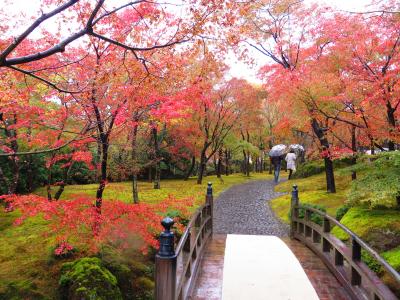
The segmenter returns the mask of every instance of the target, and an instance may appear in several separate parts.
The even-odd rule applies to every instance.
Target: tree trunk
[[[192,173],[194,169],[196,161],[195,156],[192,156],[191,164],[185,176],[184,180],[187,181]]]
[[[242,167],[242,171],[243,175],[246,175],[246,171],[247,165],[246,166],[247,161],[247,157],[246,152],[245,150],[242,150],[243,156]]]
[[[132,133],[132,140],[131,144],[132,150],[131,148],[132,154],[131,153],[132,163],[132,197],[133,203],[137,204],[139,203],[137,175],[138,174],[137,157],[137,138],[138,126],[137,122],[138,122],[137,118],[134,118],[135,125],[133,126]]]
[[[69,175],[72,169],[74,163],[71,159],[70,165],[65,169],[64,170],[63,180],[58,189],[54,197],[55,200],[59,200],[64,190],[66,185],[67,185],[69,179]]]
[[[230,167],[230,150],[229,152],[226,148],[225,150],[225,175],[227,176],[229,175]]]
[[[249,178],[250,174],[250,154],[251,153],[247,152],[246,165],[246,176],[248,176]]]
[[[334,174],[333,163],[331,159],[327,157],[324,158],[325,168],[326,178],[327,188],[327,192],[332,193],[336,193],[335,182]]]
[[[104,191],[107,179],[107,173],[108,153],[108,148],[109,146],[108,141],[108,137],[103,134],[102,133],[101,139],[102,143],[101,168],[101,177],[99,185],[96,194],[96,207],[98,210],[100,214],[101,212],[103,192]]]
[[[12,178],[12,180],[10,186],[10,194],[14,194],[16,193],[19,179],[20,172],[19,167],[19,161],[18,157],[14,156],[13,156],[11,160]],[[9,131],[12,138],[11,145],[12,150],[16,153],[19,149],[17,139],[17,133],[15,129],[9,130]],[[14,124],[17,124],[17,118],[15,114],[14,115]]]
[[[389,132],[392,137],[394,131],[396,130],[396,128],[395,109],[393,108],[392,107],[389,101],[387,101],[387,115],[389,126]],[[395,145],[392,139],[391,138],[388,142],[388,147],[389,151],[394,151],[395,149]]]
[[[138,180],[136,172],[132,177],[132,189],[133,203],[137,204],[139,203],[138,188]]]
[[[218,173],[218,169],[217,171],[218,167],[218,166],[216,154],[213,156],[213,163],[216,176]]]
[[[52,165],[49,166],[49,167],[47,179],[47,188],[46,186],[47,197],[48,201],[52,201],[51,183],[52,181]]]
[[[354,126],[352,126],[351,131],[352,149],[353,153],[352,160],[352,165],[355,165],[357,162],[357,151],[356,134],[356,127]],[[352,180],[356,180],[357,178],[357,174],[355,170],[353,171],[352,172]]]
[[[269,172],[267,173],[272,174],[272,169],[273,171],[272,165],[272,161],[270,156],[269,163]],[[269,144],[269,148],[272,149],[273,145],[272,141],[270,139]]]
[[[325,166],[326,180],[327,188],[327,192],[332,193],[336,193],[333,164],[332,160],[329,155],[329,150],[330,146],[325,134],[325,129],[322,128],[319,124],[317,120],[313,118],[311,121],[311,125],[313,129],[314,132],[318,138],[323,149],[323,150],[328,151],[327,152],[324,159]]]
[[[101,158],[101,145],[100,134],[98,134],[99,136],[96,142],[97,142],[97,148],[94,160],[95,162],[96,169],[95,170],[95,181],[100,181],[101,175],[100,177],[99,166]]]
[[[207,161],[205,160],[207,160],[205,152],[206,150],[202,149],[204,150],[201,152],[199,168],[198,173],[197,184],[202,184],[202,182]]]
[[[7,193],[9,194],[10,189],[9,188],[9,183],[7,179],[4,174],[4,172],[1,166],[0,167],[0,183],[4,188],[5,186],[6,192]],[[1,204],[1,200],[0,202]]]
[[[221,147],[218,152],[218,156],[217,171],[217,178],[221,178],[222,170],[222,163],[223,151]]]
[[[33,190],[33,177],[34,179],[33,170],[33,159],[32,155],[28,155],[27,160],[27,190],[30,194]]]
[[[159,159],[159,149],[158,138],[157,129],[155,126],[152,128],[152,132],[154,141],[154,145],[155,159],[157,160],[155,166],[155,172],[154,185],[154,189],[160,189],[160,184],[161,168],[161,162]]]
[[[371,155],[374,155],[375,153],[375,148],[373,139],[371,137],[370,142],[370,147]]]
[[[32,155],[28,155],[27,158],[27,190],[30,194],[33,190],[33,159]],[[31,125],[27,130],[28,143],[32,142],[31,141]]]

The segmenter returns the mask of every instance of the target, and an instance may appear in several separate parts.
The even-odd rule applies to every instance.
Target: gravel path
[[[268,180],[258,180],[239,185],[234,186],[220,194],[214,203],[214,232],[225,234],[241,234],[264,235],[287,236],[289,227],[285,224],[281,223],[275,216],[269,205],[266,202],[275,198],[283,194],[274,192],[273,189],[274,185],[273,181]]]

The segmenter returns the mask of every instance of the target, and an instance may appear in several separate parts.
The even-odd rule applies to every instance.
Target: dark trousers
[[[281,165],[280,164],[276,164],[275,166],[274,164],[274,179],[275,183],[278,183],[279,179],[279,175],[281,167]]]

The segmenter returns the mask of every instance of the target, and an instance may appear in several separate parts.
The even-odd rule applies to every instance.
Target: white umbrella
[[[289,146],[289,149],[297,150],[299,151],[303,151],[304,153],[304,147],[302,145],[298,144],[293,144]]]
[[[269,156],[272,157],[280,156],[285,154],[287,146],[282,144],[277,145],[273,146],[269,152]]]

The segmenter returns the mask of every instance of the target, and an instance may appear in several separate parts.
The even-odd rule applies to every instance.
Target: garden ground
[[[28,218],[22,225],[16,226],[12,224],[20,214],[17,210],[8,214],[0,210],[0,265],[0,299],[19,299],[23,298],[40,299],[51,299],[56,297],[61,265],[69,259],[54,259],[53,253],[55,244],[55,236],[48,234],[48,222],[39,217]],[[194,177],[187,181],[179,180],[162,180],[160,190],[155,190],[150,182],[139,182],[139,198],[146,203],[157,203],[171,195],[178,199],[192,196],[196,199],[196,203],[201,203],[204,199],[208,180],[213,183],[214,197],[223,191],[233,185],[256,179],[268,179],[272,177],[264,173],[247,177],[240,174],[225,176],[221,180],[213,176],[208,176],[202,185],[197,185]],[[115,199],[127,202],[131,202],[131,183],[126,181],[121,183],[111,183],[107,185],[104,196],[105,201],[111,201]],[[68,199],[75,196],[84,195],[94,197],[97,187],[94,183],[87,185],[81,185],[67,186],[61,199]],[[138,253],[137,249],[132,249],[135,251],[125,252],[123,255],[137,261],[140,269],[147,269],[148,262]],[[35,191],[40,195],[45,195],[45,188]],[[85,256],[84,252],[79,256]]]

